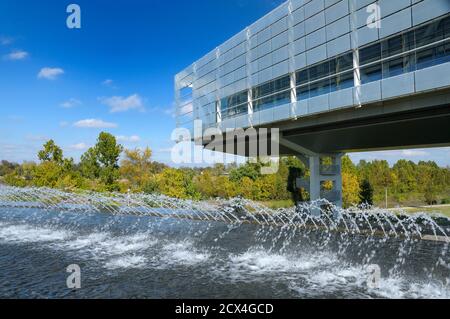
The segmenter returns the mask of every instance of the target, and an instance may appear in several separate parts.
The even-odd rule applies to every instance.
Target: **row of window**
[[[450,16],[441,19],[415,29],[368,46],[359,50],[359,55],[361,83],[364,84],[418,70],[450,61],[450,42],[443,41],[450,38]],[[303,100],[349,88],[354,87],[353,53],[349,52],[296,72],[296,86],[297,100]],[[291,91],[290,74],[252,88],[253,107],[255,112],[271,108],[291,102]],[[248,112],[248,91],[243,91],[221,100],[222,119],[230,118]],[[421,48],[440,41],[441,42],[431,47]],[[405,53],[415,49],[419,49],[411,53]]]
[[[330,59],[326,61],[316,65],[296,72],[296,82],[297,86],[312,82],[316,80],[320,79],[343,72],[353,69],[353,53],[349,52],[338,57]]]
[[[359,54],[360,64],[361,66],[406,52],[446,39],[450,37],[450,16],[433,22],[415,29],[368,46],[360,49]]]
[[[230,118],[240,114],[248,112],[248,91],[247,90],[240,92],[225,98],[221,99],[221,110],[222,118]]]
[[[353,53],[350,52],[316,65],[296,72],[297,96],[297,100],[302,100],[348,88],[354,86],[353,61]]]
[[[303,100],[315,97],[320,95],[327,94],[337,91],[353,87],[354,85],[354,75],[353,70],[349,72],[343,73],[336,76],[297,87],[297,100]]]
[[[272,81],[263,84],[256,87],[252,89],[252,97],[254,100],[271,95],[277,92],[290,89],[290,75],[287,75]]]
[[[361,83],[364,84],[400,75],[406,73],[415,71],[448,62],[450,62],[450,42],[445,43],[426,48],[413,53],[408,54],[382,62],[373,63],[367,66],[361,67],[360,71],[361,77]]]

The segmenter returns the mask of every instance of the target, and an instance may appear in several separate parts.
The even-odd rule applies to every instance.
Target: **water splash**
[[[71,193],[45,188],[19,188],[0,186],[0,244],[22,244],[37,250],[52,251],[92,261],[109,271],[119,273],[134,270],[144,274],[153,270],[161,281],[170,280],[164,274],[182,273],[180,281],[204,280],[195,287],[198,294],[186,297],[225,297],[222,287],[213,296],[215,284],[219,287],[231,285],[230,294],[236,293],[242,285],[264,285],[269,292],[273,286],[289,289],[278,296],[319,297],[330,296],[400,298],[450,298],[450,263],[448,251],[450,228],[450,220],[443,216],[420,213],[412,215],[375,208],[360,208],[340,209],[322,201],[301,205],[296,208],[274,210],[248,200],[238,199],[201,202],[175,199],[160,195],[128,194]],[[379,289],[366,288],[367,268],[369,264],[380,264],[384,270]],[[186,296],[184,292],[171,297]],[[244,296],[260,297],[252,294]],[[153,277],[148,275],[143,280]]]
[[[213,201],[197,201],[176,199],[161,195],[149,194],[130,194],[112,193],[106,194],[90,192],[70,193],[48,188],[20,188],[0,186],[0,207],[34,208],[75,212],[100,212],[117,215],[150,216],[154,217],[223,222],[229,224],[245,224],[250,223],[262,226],[275,226],[286,229],[307,229],[319,231],[346,233],[346,234],[401,238],[417,238],[423,240],[450,242],[450,220],[442,215],[431,216],[424,213],[412,214],[405,214],[401,212],[393,212],[377,208],[365,208],[353,207],[349,209],[344,209],[336,207],[324,200],[301,204],[295,208],[273,210],[262,205],[249,200],[239,198],[228,200],[217,199]]]

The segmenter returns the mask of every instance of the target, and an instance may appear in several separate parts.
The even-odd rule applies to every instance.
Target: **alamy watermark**
[[[81,29],[81,9],[79,5],[77,4],[71,4],[67,6],[66,11],[66,12],[70,14],[67,18],[66,22],[67,28],[72,29]]]
[[[72,264],[67,267],[66,270],[67,273],[70,273],[66,280],[66,284],[68,289],[81,289],[81,270],[80,266],[76,264]]]
[[[369,275],[369,277],[367,279],[367,287],[370,289],[378,289],[380,284],[381,276],[381,269],[379,265],[375,264],[371,265],[370,265],[367,267],[367,271]]]
[[[368,5],[366,9],[366,11],[369,15],[366,21],[366,24],[369,29],[380,29],[381,27],[381,9],[379,4],[375,3],[374,4]]]

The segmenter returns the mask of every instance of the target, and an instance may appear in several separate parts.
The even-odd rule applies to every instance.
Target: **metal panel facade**
[[[450,85],[450,77],[430,78],[434,65],[443,64],[447,70],[450,62],[449,26],[450,0],[292,0],[283,4],[175,76],[177,108],[177,126],[191,128],[193,119],[201,119],[205,127],[226,127],[258,125],[368,103],[382,99],[390,99],[427,90]],[[353,58],[353,64],[350,69],[343,69],[341,65],[349,65],[339,58],[350,53]],[[291,77],[290,86],[286,87],[285,76]],[[431,33],[440,35],[432,39],[424,38]],[[184,93],[187,89],[191,93],[188,99]],[[430,25],[426,31],[424,25]]]

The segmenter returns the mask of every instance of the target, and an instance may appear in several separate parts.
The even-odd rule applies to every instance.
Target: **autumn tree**
[[[345,207],[349,207],[354,204],[358,204],[360,200],[359,196],[360,194],[360,188],[359,181],[357,173],[357,169],[351,160],[349,156],[343,156],[342,159],[342,179],[343,203]]]
[[[121,161],[120,174],[123,178],[127,179],[131,184],[132,187],[137,190],[142,190],[148,182],[149,183],[152,179],[154,174],[152,172],[152,163],[151,159],[152,153],[151,149],[148,147],[142,150],[138,149],[131,150],[127,149],[124,151],[125,155],[124,159]]]

